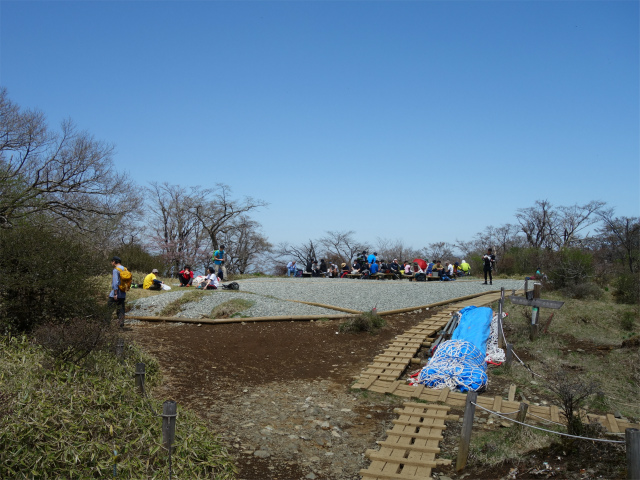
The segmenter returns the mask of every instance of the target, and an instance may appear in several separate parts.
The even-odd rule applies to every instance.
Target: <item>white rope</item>
[[[491,361],[496,363],[500,363],[505,361],[505,354],[504,350],[498,347],[498,339],[499,331],[498,314],[494,314],[492,318],[489,338],[487,342],[485,361],[487,362]]]
[[[541,417],[536,415],[530,412],[528,412],[527,415],[530,415],[544,421],[548,423],[552,423],[563,427],[566,425]]]
[[[478,403],[470,402],[477,407],[488,412],[515,423],[531,428],[563,436],[585,440],[598,441],[602,442],[615,443],[627,443],[624,441],[619,441],[603,439],[584,437],[567,434],[538,427],[533,426],[504,416],[496,412],[494,412],[477,404]]]

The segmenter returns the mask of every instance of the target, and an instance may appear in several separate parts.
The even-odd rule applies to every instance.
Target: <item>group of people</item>
[[[118,323],[120,327],[124,327],[126,292],[131,288],[140,288],[148,290],[162,290],[165,285],[162,281],[157,278],[159,271],[154,267],[150,273],[146,275],[142,283],[132,283],[131,273],[122,265],[120,257],[114,256],[111,260],[111,264],[113,268],[112,275],[111,289],[109,294],[108,301],[109,305],[115,306],[118,319]],[[214,290],[218,288],[221,280],[225,278],[227,274],[225,264],[226,260],[225,253],[225,246],[221,245],[219,249],[215,251],[212,257],[213,266],[208,268],[208,272],[203,281],[199,283],[198,288],[209,290]],[[193,285],[194,277],[194,273],[190,265],[185,265],[183,269],[178,273],[178,279],[180,283],[180,287],[189,287]]]
[[[428,260],[416,259],[412,262],[405,261],[401,265],[396,258],[389,262],[378,258],[378,252],[369,253],[365,250],[357,255],[352,265],[342,263],[339,270],[336,264],[328,263],[323,259],[318,263],[316,259],[308,259],[304,270],[313,277],[331,277],[336,278],[357,275],[361,278],[368,278],[379,273],[392,274],[394,278],[409,277],[425,281],[427,276],[432,276],[436,272],[441,281],[454,280],[458,277],[471,275],[471,266],[464,258],[460,263],[447,261],[436,260],[432,262]],[[302,276],[303,270],[297,267],[297,262],[293,260],[287,264],[287,276]],[[485,284],[487,273],[492,283],[491,272],[495,263],[495,257],[489,248],[489,270],[485,270]]]

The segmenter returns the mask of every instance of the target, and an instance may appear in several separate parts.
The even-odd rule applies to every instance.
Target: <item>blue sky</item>
[[[603,199],[621,215],[640,215],[639,88],[639,4],[635,1],[220,1],[159,2],[149,1],[4,1],[0,2],[0,84],[8,89],[10,98],[23,107],[41,109],[54,127],[66,117],[116,148],[114,162],[141,186],[153,181],[189,186],[227,183],[238,197],[249,195],[271,203],[255,216],[272,242],[315,239],[328,230],[354,230],[361,240],[373,242],[376,237],[401,238],[416,248],[438,241],[467,240],[487,226],[514,222],[514,212],[543,198],[558,206]]]

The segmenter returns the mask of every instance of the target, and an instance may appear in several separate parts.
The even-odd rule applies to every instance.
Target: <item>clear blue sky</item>
[[[0,81],[16,104],[42,110],[53,126],[68,117],[100,139],[116,145],[115,164],[142,186],[152,181],[208,186],[221,182],[230,185],[237,196],[251,195],[271,204],[255,216],[272,242],[317,238],[327,230],[355,230],[361,240],[374,241],[375,237],[402,238],[416,249],[432,242],[468,239],[487,226],[514,222],[514,211],[544,198],[559,206],[605,200],[621,215],[640,215],[639,92],[639,5],[637,1],[252,1],[109,1],[0,1]]]

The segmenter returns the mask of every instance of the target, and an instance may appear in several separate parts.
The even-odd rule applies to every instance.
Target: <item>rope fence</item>
[[[515,420],[505,416],[499,413],[486,408],[474,402],[470,402],[475,406],[491,414],[494,414],[502,418],[521,425],[531,428],[567,437],[585,440],[624,444],[626,441],[611,440],[577,436],[538,427]],[[528,413],[530,415],[536,416],[535,415]]]

